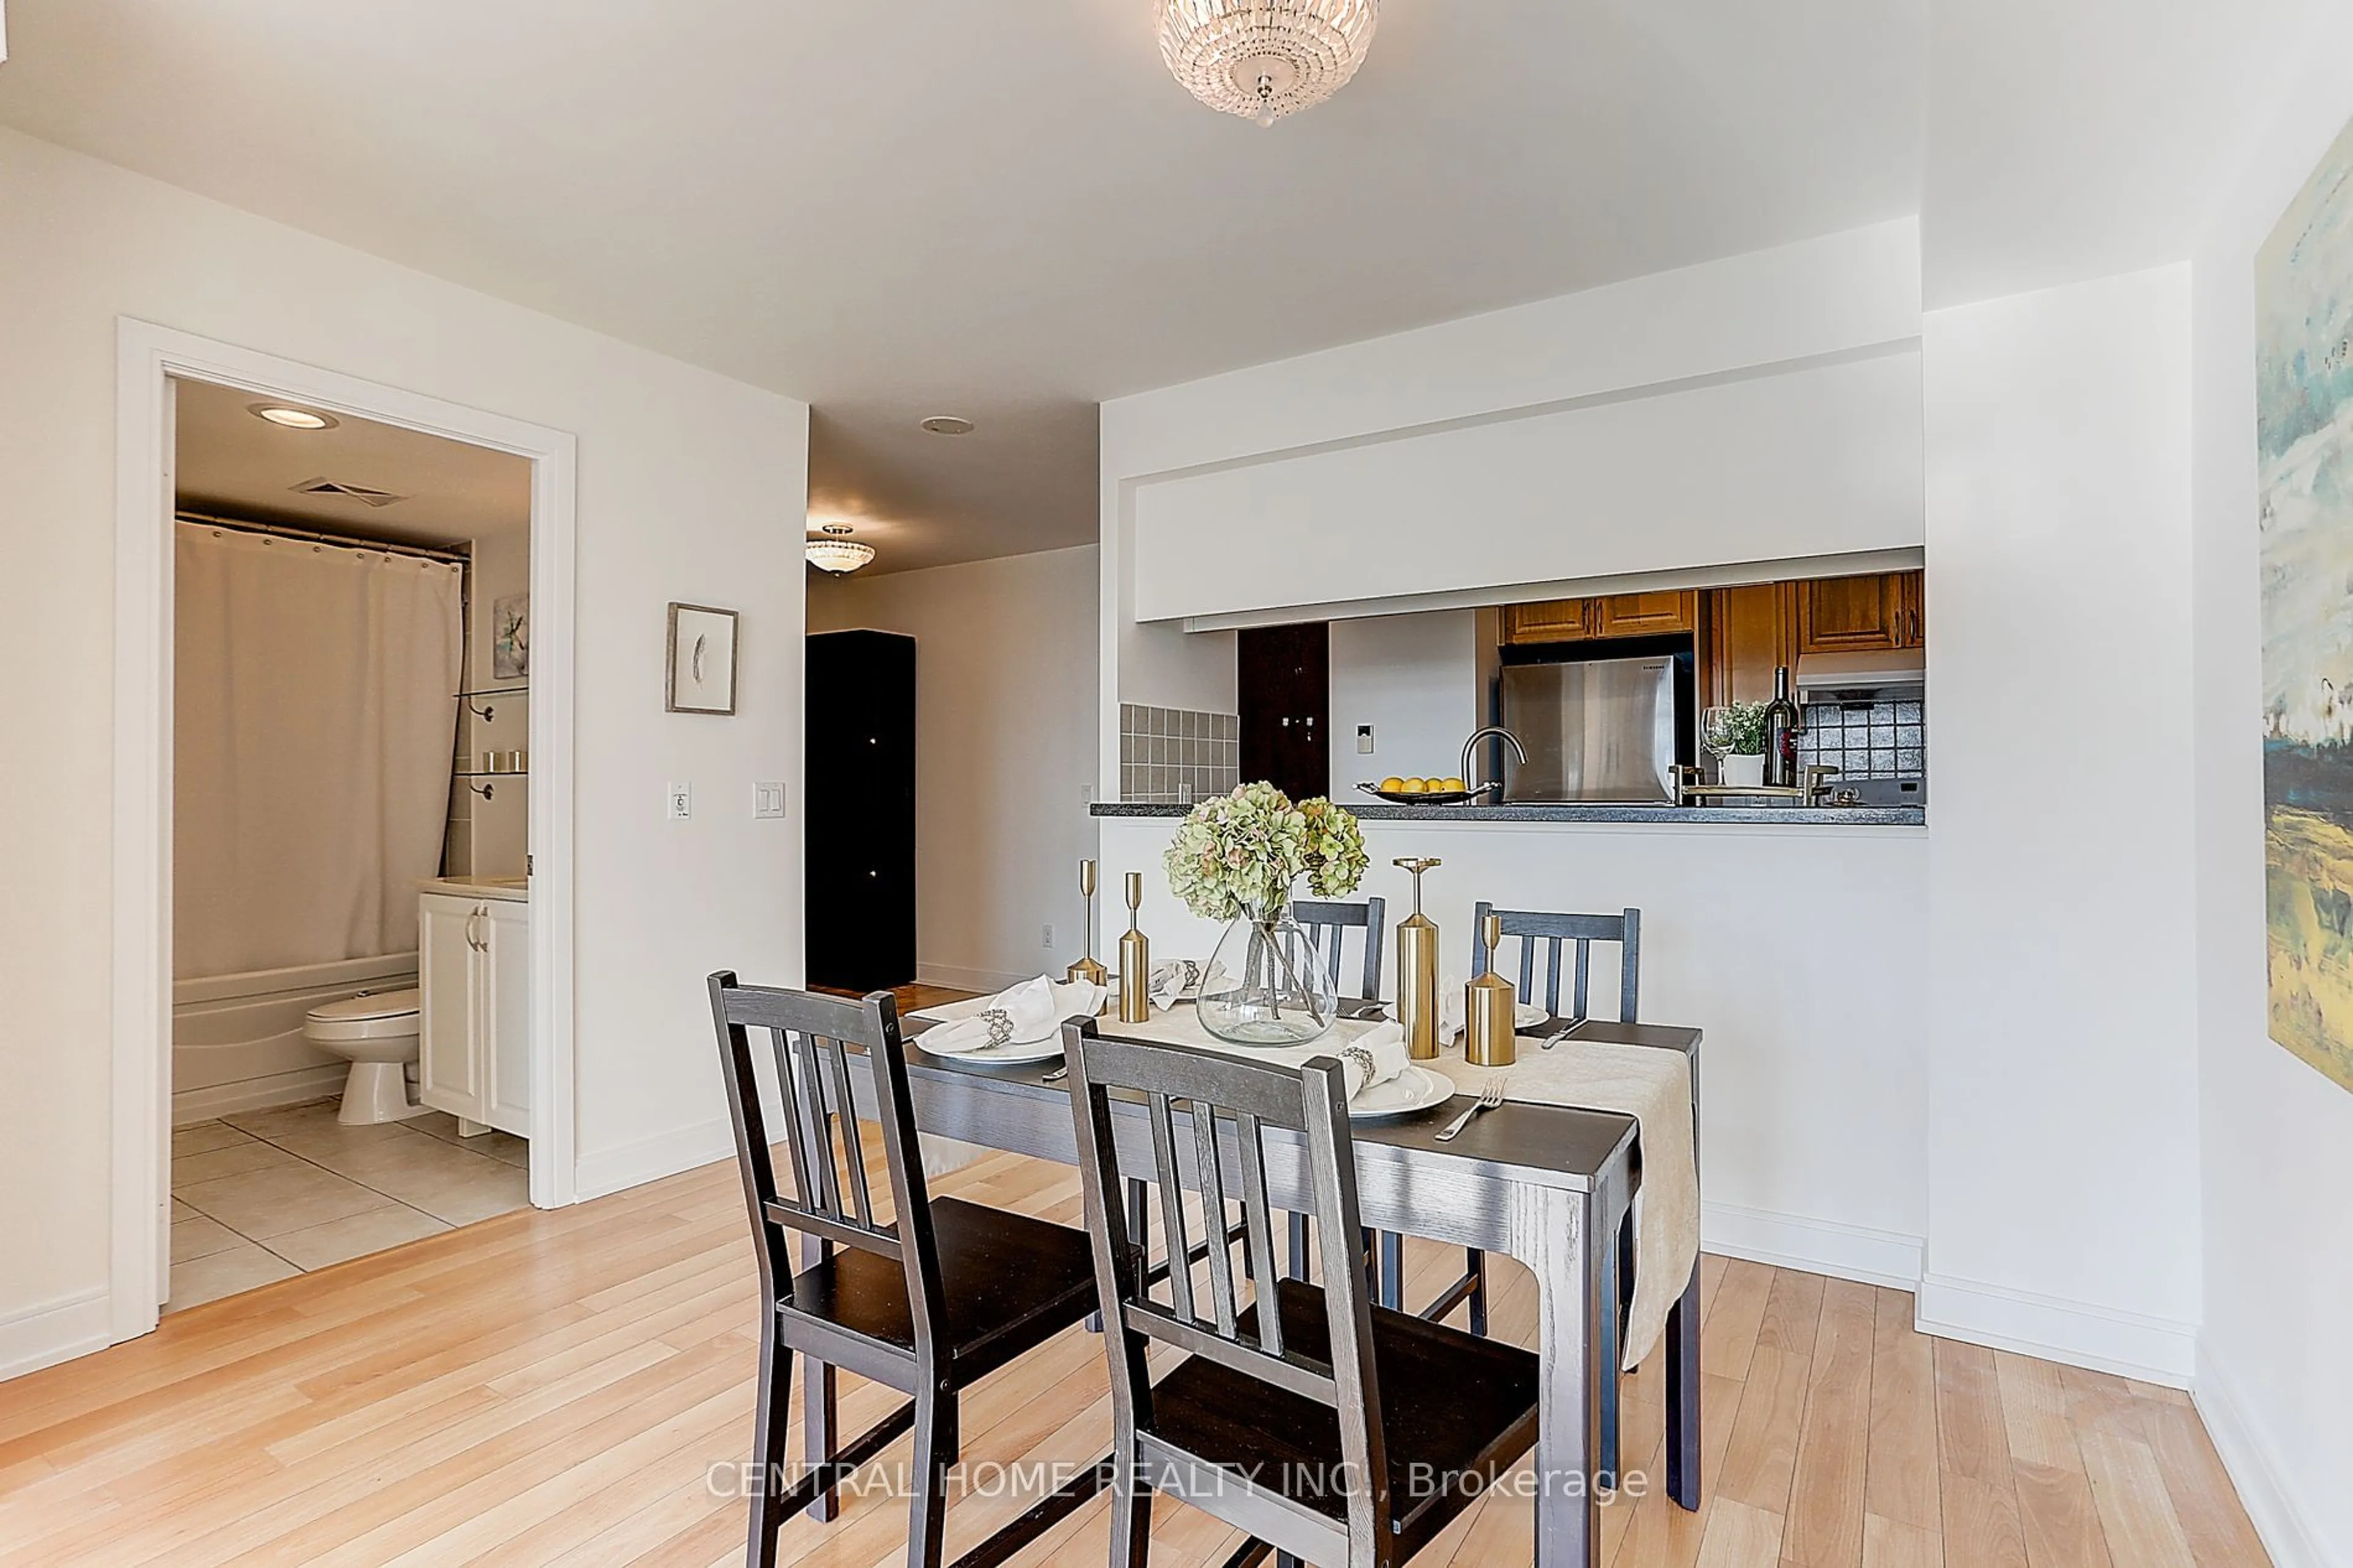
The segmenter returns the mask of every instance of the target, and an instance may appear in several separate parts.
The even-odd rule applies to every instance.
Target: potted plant
[[[1733,703],[1708,709],[1703,718],[1703,738],[1709,751],[1718,758],[1719,783],[1728,786],[1759,787],[1763,783],[1767,702]]]
[[[1314,895],[1343,898],[1358,888],[1367,864],[1357,819],[1323,796],[1295,804],[1270,783],[1258,782],[1199,803],[1182,824],[1163,859],[1174,893],[1196,916],[1229,922],[1209,961],[1196,1007],[1200,1022],[1211,1034],[1237,1044],[1296,1047],[1328,1031],[1336,1016],[1335,989],[1311,941],[1290,913],[1294,887],[1303,879]]]

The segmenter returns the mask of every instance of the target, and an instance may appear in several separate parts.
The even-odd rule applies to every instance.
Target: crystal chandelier
[[[1377,0],[1161,0],[1160,42],[1164,59],[1177,80],[1203,103],[1216,110],[1254,119],[1262,126],[1330,98],[1352,78],[1368,50],[1377,22]]]
[[[805,546],[808,563],[829,574],[845,574],[854,572],[872,561],[876,553],[874,547],[846,537],[853,531],[849,524],[828,523],[820,526],[822,537],[809,540]]]

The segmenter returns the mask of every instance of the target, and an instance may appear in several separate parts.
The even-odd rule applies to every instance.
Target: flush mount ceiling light
[[[1347,83],[1366,58],[1376,26],[1377,0],[1161,0],[1160,41],[1164,59],[1176,79],[1205,105],[1271,126],[1277,119],[1320,103]]]
[[[819,531],[824,537],[809,539],[805,547],[808,563],[831,574],[848,574],[872,562],[876,552],[872,546],[848,538],[852,531],[850,524],[828,523],[820,526]]]
[[[971,433],[975,426],[973,421],[965,417],[950,415],[935,415],[920,420],[920,427],[929,433],[944,436],[962,436]]]
[[[264,403],[248,405],[248,412],[261,419],[284,427],[310,431],[337,427],[339,421],[332,416],[299,407]]]

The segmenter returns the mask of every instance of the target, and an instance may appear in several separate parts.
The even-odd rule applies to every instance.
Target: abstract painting
[[[527,679],[529,672],[529,594],[525,593],[501,596],[492,602],[492,645],[493,679],[514,680]]]
[[[735,711],[735,656],[737,613],[732,610],[673,603],[669,605],[668,711],[730,715]]]
[[[2353,125],[2347,127],[2287,209],[2257,256],[2255,282],[2269,1024],[2272,1038],[2343,1086],[2353,1090]]]

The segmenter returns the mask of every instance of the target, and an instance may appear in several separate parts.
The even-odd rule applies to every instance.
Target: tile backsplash
[[[1120,798],[1126,802],[1187,805],[1232,790],[1239,782],[1239,719],[1235,714],[1122,703],[1120,714]]]
[[[1925,715],[1922,701],[1905,700],[1867,703],[1816,703],[1804,709],[1805,729],[1799,742],[1801,763],[1840,768],[1841,778],[1925,778]]]

